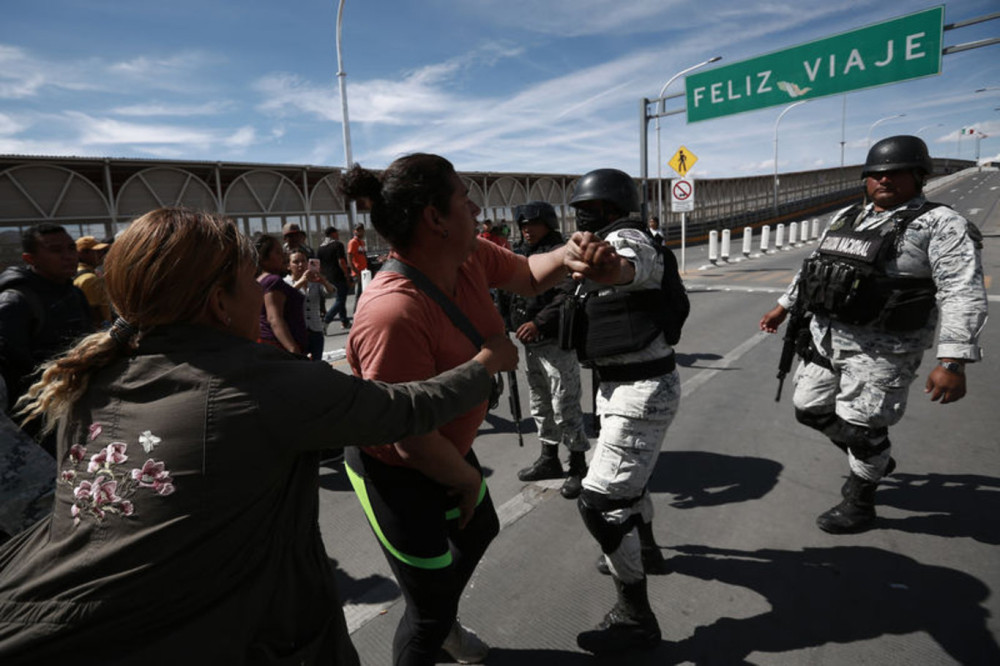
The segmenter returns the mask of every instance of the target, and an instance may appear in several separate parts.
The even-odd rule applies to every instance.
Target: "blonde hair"
[[[105,286],[112,306],[119,316],[111,329],[87,336],[63,355],[42,365],[40,378],[17,403],[18,412],[26,422],[44,416],[44,432],[50,432],[85,391],[92,373],[119,358],[131,354],[141,338],[157,326],[194,321],[204,312],[211,292],[217,285],[228,291],[234,288],[240,269],[255,267],[256,255],[252,243],[240,233],[234,222],[219,215],[180,208],[160,208],[135,219],[113,244],[105,260]]]

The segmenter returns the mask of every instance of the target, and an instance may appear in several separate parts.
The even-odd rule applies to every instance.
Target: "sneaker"
[[[457,618],[441,647],[452,659],[461,664],[479,664],[485,660],[489,651],[489,646],[472,631],[462,626]]]

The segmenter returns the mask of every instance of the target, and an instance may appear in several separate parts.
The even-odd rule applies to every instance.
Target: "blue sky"
[[[639,99],[654,96],[675,72],[719,54],[724,65],[935,6],[929,2],[699,0],[346,0],[343,39],[353,157],[364,166],[380,169],[400,155],[418,150],[443,154],[462,171],[581,173],[597,167],[616,167],[639,176]],[[173,0],[166,2],[107,0],[6,0],[0,27],[0,154],[102,156],[342,166],[344,158],[335,43],[337,0]],[[959,129],[973,127],[989,137],[980,141],[981,156],[1000,156],[1000,44],[944,56],[941,75],[848,94],[844,126],[846,164],[863,162],[871,124],[884,117],[906,113],[873,129],[873,140],[898,133],[920,133],[937,157],[974,157],[975,138],[959,138]],[[699,158],[691,177],[718,178],[772,173],[774,166],[774,126],[781,108],[775,107],[687,125],[682,114],[661,120],[662,174],[673,175],[665,161],[683,144]],[[779,169],[789,171],[840,166],[843,96],[814,100],[785,114],[779,126]],[[1000,11],[999,0],[961,0],[944,4],[946,25]],[[1000,36],[1000,20],[944,32],[945,46]],[[651,124],[649,174],[657,173]],[[680,79],[667,92],[683,92]]]

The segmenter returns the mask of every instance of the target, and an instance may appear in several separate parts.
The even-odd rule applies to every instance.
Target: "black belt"
[[[805,353],[801,354],[803,361],[807,364],[815,364],[833,372],[834,370],[831,360],[821,354],[816,347],[814,341],[810,338],[808,349],[805,350]]]
[[[596,371],[600,381],[617,382],[626,382],[642,380],[660,376],[674,371],[676,364],[675,353],[666,357],[652,361],[646,361],[620,365],[597,367]]]

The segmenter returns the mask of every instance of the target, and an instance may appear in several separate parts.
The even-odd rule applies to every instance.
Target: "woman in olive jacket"
[[[318,526],[318,451],[330,447],[389,443],[409,434],[427,432],[488,398],[491,373],[516,365],[516,350],[502,335],[490,340],[474,360],[428,381],[394,385],[359,380],[322,363],[306,363],[283,351],[256,343],[262,290],[254,279],[254,249],[230,220],[180,209],[159,209],[135,220],[115,243],[106,260],[106,285],[118,319],[109,331],[88,336],[64,356],[50,363],[21,405],[22,413],[58,430],[57,488],[53,514],[0,548],[0,664],[53,663],[59,658],[79,663],[357,664]]]

